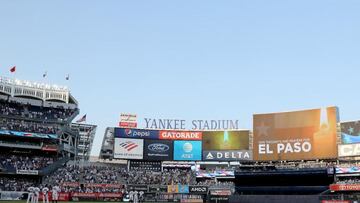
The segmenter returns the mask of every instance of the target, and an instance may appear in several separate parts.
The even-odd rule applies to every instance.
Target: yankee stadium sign
[[[162,119],[144,118],[145,124],[145,128],[150,129],[162,129],[183,130],[189,129],[194,130],[232,130],[239,129],[238,120],[193,120],[189,123],[186,122],[186,120],[176,119]]]

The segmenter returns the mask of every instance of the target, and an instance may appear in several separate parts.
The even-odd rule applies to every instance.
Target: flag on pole
[[[69,80],[69,74],[66,75],[66,80]]]
[[[47,72],[46,70],[43,74],[43,78],[45,78],[47,76]]]
[[[85,115],[81,117],[81,118],[76,121],[76,123],[86,122],[86,113]]]
[[[13,66],[10,70],[11,73],[14,73],[16,70],[16,66]]]

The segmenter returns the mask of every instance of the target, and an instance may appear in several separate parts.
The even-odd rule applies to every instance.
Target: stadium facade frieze
[[[145,128],[150,129],[157,129],[178,130],[189,130],[187,129],[196,130],[232,130],[239,129],[239,121],[237,120],[193,120],[189,121],[181,119],[162,119],[148,118],[144,118]]]

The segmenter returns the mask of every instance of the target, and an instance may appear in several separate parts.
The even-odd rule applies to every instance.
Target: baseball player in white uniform
[[[43,203],[49,203],[49,194],[48,196],[49,189],[46,184],[45,187],[42,188],[43,199]]]
[[[27,189],[28,190],[28,194],[27,203],[31,203],[29,202],[33,203],[34,190],[34,186],[33,188],[32,186]]]
[[[53,203],[56,202],[57,203],[58,201],[60,189],[58,186],[54,186],[53,188],[52,186],[52,201]]]
[[[40,188],[39,187],[35,187],[34,190],[34,202],[32,203],[38,203],[39,196],[40,190]]]

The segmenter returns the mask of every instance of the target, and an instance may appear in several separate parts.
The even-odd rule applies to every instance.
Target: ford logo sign
[[[153,143],[155,144],[150,144],[148,147],[149,150],[155,152],[165,152],[169,150],[169,146],[164,144],[158,143]]]

